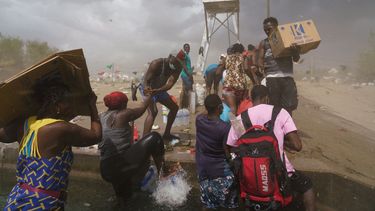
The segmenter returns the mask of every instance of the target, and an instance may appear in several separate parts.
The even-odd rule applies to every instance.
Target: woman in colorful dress
[[[41,106],[36,116],[18,119],[5,127],[0,129],[0,142],[10,143],[16,141],[20,144],[16,170],[17,183],[11,191],[8,197],[4,210],[8,211],[13,210],[64,210],[64,205],[67,196],[66,191],[68,187],[68,180],[69,174],[73,160],[72,146],[85,147],[98,143],[101,139],[101,125],[98,116],[95,93],[91,95],[89,101],[89,106],[91,113],[91,129],[87,129],[68,122],[74,117],[68,99],[70,93],[68,87],[66,86],[57,79],[46,79],[38,82],[34,88],[35,97],[40,102]]]
[[[237,108],[241,101],[245,99],[249,96],[249,89],[247,80],[246,75],[250,78],[253,84],[256,84],[255,79],[255,73],[248,67],[246,58],[243,57],[244,48],[242,44],[236,43],[231,47],[231,51],[228,55],[225,62],[226,71],[226,75],[224,79],[222,94],[223,94],[224,100],[229,106],[233,114],[237,115]]]

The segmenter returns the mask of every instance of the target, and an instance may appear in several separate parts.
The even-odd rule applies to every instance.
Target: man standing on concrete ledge
[[[182,70],[181,74],[182,84],[182,88],[180,98],[180,108],[188,108],[190,104],[189,101],[190,101],[189,96],[190,93],[193,89],[193,77],[192,75],[194,67],[191,67],[191,60],[189,55],[190,49],[190,45],[187,43],[186,42],[183,46],[183,50],[185,58],[184,59],[185,64],[187,69],[187,72],[186,72]]]
[[[296,44],[292,44],[290,48],[291,50],[291,56],[276,58],[273,55],[271,47],[268,38],[267,38],[260,42],[259,49],[259,66],[261,70],[263,70],[266,77],[266,84],[269,90],[270,94],[270,104],[281,107],[285,109],[292,115],[292,111],[296,109],[298,104],[297,94],[297,90],[295,82],[293,78],[293,61],[295,62],[299,61],[300,57],[300,49]],[[278,24],[278,20],[273,17],[269,17],[264,20],[263,25],[265,33],[269,37],[277,28]]]
[[[158,112],[156,104],[158,102],[162,104],[168,108],[169,112],[166,126],[165,131],[163,136],[163,140],[170,141],[173,139],[179,139],[177,136],[171,135],[170,131],[178,110],[178,106],[171,98],[167,91],[171,89],[178,79],[182,70],[183,71],[188,72],[184,61],[184,51],[173,51],[168,58],[162,58],[156,59],[151,62],[147,71],[144,76],[144,80],[139,88],[143,97],[145,92],[153,95],[153,100],[148,108],[148,114],[145,121],[144,126],[143,136],[144,136],[151,132],[152,125]]]

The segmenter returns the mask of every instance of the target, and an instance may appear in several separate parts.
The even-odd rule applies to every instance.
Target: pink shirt
[[[274,133],[278,141],[280,154],[282,155],[284,152],[283,145],[284,147],[284,136],[289,133],[297,130],[297,129],[292,118],[289,114],[285,109],[281,109],[281,110],[277,117],[275,121],[274,129]],[[248,113],[252,124],[255,125],[263,125],[268,122],[271,118],[273,106],[271,105],[261,104],[256,106],[255,106],[248,109]],[[232,126],[228,135],[227,141],[227,145],[234,147],[238,146],[236,142],[242,134],[237,134]],[[288,172],[293,172],[294,168],[285,154],[285,159],[286,167]],[[241,120],[241,125],[242,123],[241,116],[239,115],[237,119]]]

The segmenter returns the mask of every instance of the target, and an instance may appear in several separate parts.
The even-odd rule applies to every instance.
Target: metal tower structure
[[[231,43],[231,35],[233,35],[238,43],[239,41],[239,17],[240,5],[239,0],[202,0],[204,7],[205,23],[205,27],[200,48],[197,61],[196,68],[202,71],[204,70],[209,50],[210,45],[214,34],[221,28],[226,28],[228,35],[228,47]],[[232,24],[230,24],[230,19],[232,19]]]

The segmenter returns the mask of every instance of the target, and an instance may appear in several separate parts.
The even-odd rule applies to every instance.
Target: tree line
[[[23,69],[34,64],[49,55],[58,51],[58,49],[54,47],[49,46],[47,42],[45,42],[34,40],[23,40],[19,37],[5,36],[0,33],[0,80],[3,80],[17,73]]]

